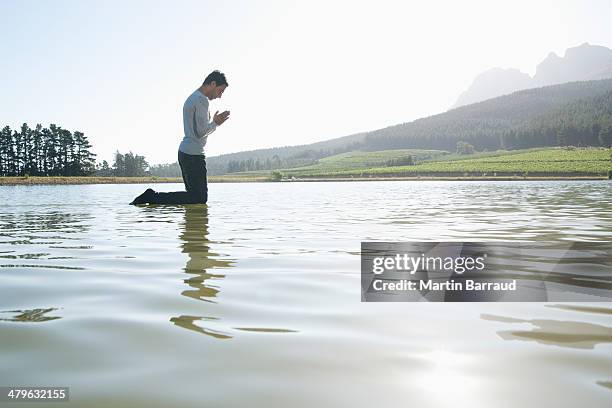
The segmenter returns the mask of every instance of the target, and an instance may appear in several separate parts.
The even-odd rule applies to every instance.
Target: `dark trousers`
[[[151,200],[151,204],[189,204],[206,203],[208,198],[207,175],[206,163],[204,155],[189,155],[179,151],[178,154],[178,162],[181,169],[183,179],[186,191],[177,192],[155,193],[155,197]]]

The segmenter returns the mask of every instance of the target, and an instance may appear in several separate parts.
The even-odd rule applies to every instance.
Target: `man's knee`
[[[193,198],[194,203],[201,204],[205,204],[207,201],[207,192],[205,191],[196,191],[191,193]]]

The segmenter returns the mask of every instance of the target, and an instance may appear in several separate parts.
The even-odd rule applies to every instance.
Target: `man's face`
[[[211,98],[209,99],[215,99],[220,98],[227,87],[227,85],[216,86],[216,82],[215,84],[214,80],[212,84],[214,85],[211,92]]]

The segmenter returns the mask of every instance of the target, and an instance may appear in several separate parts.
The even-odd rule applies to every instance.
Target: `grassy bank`
[[[86,184],[144,184],[167,183],[183,183],[182,178],[162,177],[0,177],[0,186],[5,185],[63,185]],[[261,176],[257,177],[251,176],[241,176],[237,175],[232,177],[221,177],[215,176],[209,177],[209,182],[247,182],[268,181],[270,176]]]

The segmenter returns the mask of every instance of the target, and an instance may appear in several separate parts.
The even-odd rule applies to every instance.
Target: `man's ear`
[[[216,86],[216,81],[211,81],[210,85],[214,88],[216,88],[217,84]]]

